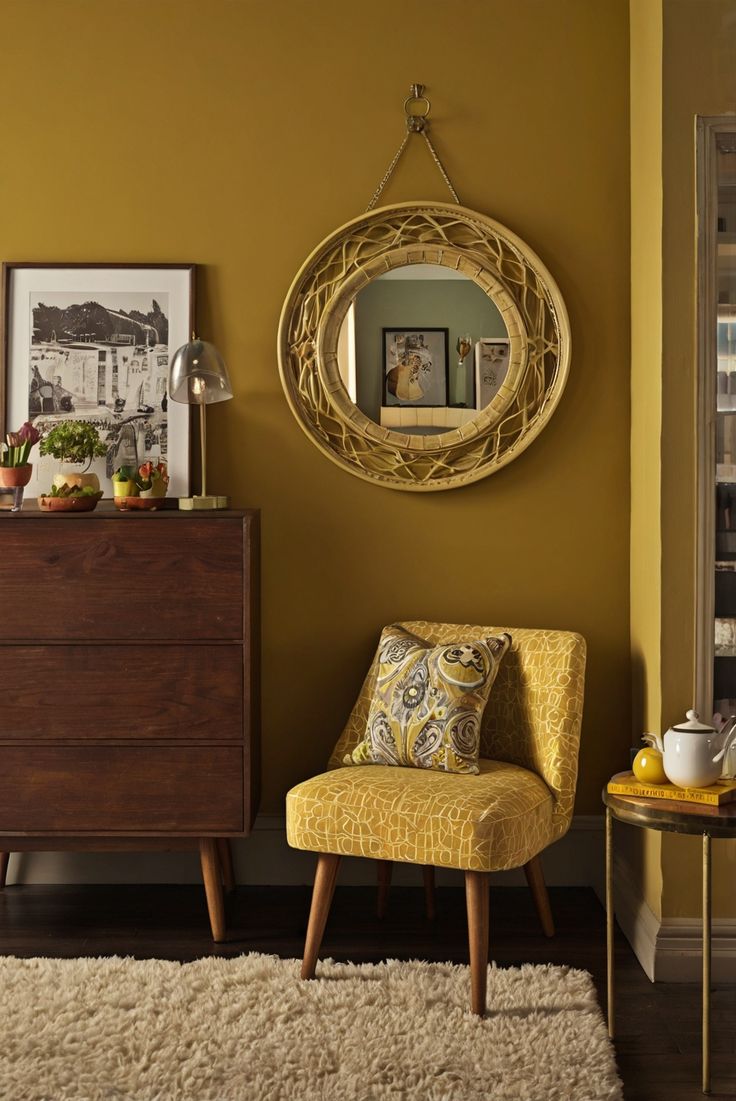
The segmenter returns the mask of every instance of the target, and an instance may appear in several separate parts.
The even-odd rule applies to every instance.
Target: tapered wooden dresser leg
[[[10,853],[8,852],[0,852],[0,889],[5,887]]]
[[[229,838],[217,838],[217,847],[222,873],[222,879],[226,892],[231,893],[235,888],[235,878],[231,844]]]
[[[216,838],[201,838],[200,843],[200,853],[203,878],[213,939],[217,942],[223,941],[225,937],[225,919],[224,902],[219,859]]]
[[[435,875],[434,866],[423,866],[423,876],[425,899],[426,918],[431,921],[434,920],[436,912],[435,905]]]
[[[483,872],[465,871],[467,917],[468,921],[469,949],[471,985],[471,1004],[472,1012],[480,1016],[484,1015],[486,1008],[486,994],[489,939],[489,875]]]
[[[541,858],[539,853],[523,866],[529,888],[532,894],[544,935],[548,937],[554,936],[555,928],[546,885],[544,878]]]
[[[377,918],[383,919],[386,913],[391,882],[393,865],[391,861],[383,860],[378,860],[377,865]]]
[[[333,895],[341,857],[336,854],[321,853],[318,857],[308,926],[301,972],[301,979],[310,979],[314,977],[316,964]]]

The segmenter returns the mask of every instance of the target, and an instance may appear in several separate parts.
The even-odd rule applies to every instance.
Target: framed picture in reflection
[[[445,407],[448,403],[449,328],[383,328],[383,404],[387,406]]]
[[[487,407],[499,391],[507,375],[510,361],[510,342],[508,338],[483,338],[476,343],[475,352],[475,384],[476,408],[480,410]]]

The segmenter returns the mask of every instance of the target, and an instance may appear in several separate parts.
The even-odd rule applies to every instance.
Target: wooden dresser
[[[259,800],[259,512],[118,512],[107,501],[90,514],[46,515],[29,506],[17,514],[0,512],[0,820],[0,882],[4,882],[9,852],[28,850],[125,850],[199,848],[214,940],[224,938],[223,884],[233,883],[228,838],[246,836],[252,828]]]

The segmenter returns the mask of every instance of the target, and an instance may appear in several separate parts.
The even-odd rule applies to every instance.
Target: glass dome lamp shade
[[[223,401],[233,397],[227,368],[217,348],[212,344],[198,339],[193,335],[192,340],[178,349],[172,359],[169,375],[169,395],[172,400],[180,403],[199,406],[199,414],[202,486],[200,495],[179,499],[179,508],[184,510],[229,508],[229,501],[226,496],[207,494],[206,433],[205,408],[207,404]]]
[[[214,344],[195,338],[179,348],[173,355],[169,376],[169,395],[172,400],[186,404],[204,405],[227,400],[233,397],[228,371],[225,362]]]

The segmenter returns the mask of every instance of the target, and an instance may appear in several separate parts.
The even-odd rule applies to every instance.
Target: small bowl
[[[88,495],[82,496],[56,497],[42,495],[38,497],[38,505],[40,510],[46,512],[89,512],[94,510],[102,494],[98,496],[92,496]]]
[[[114,503],[116,508],[121,511],[136,510],[149,510],[151,511],[163,508],[166,498],[164,497],[139,497],[128,496],[124,497],[114,497]]]

